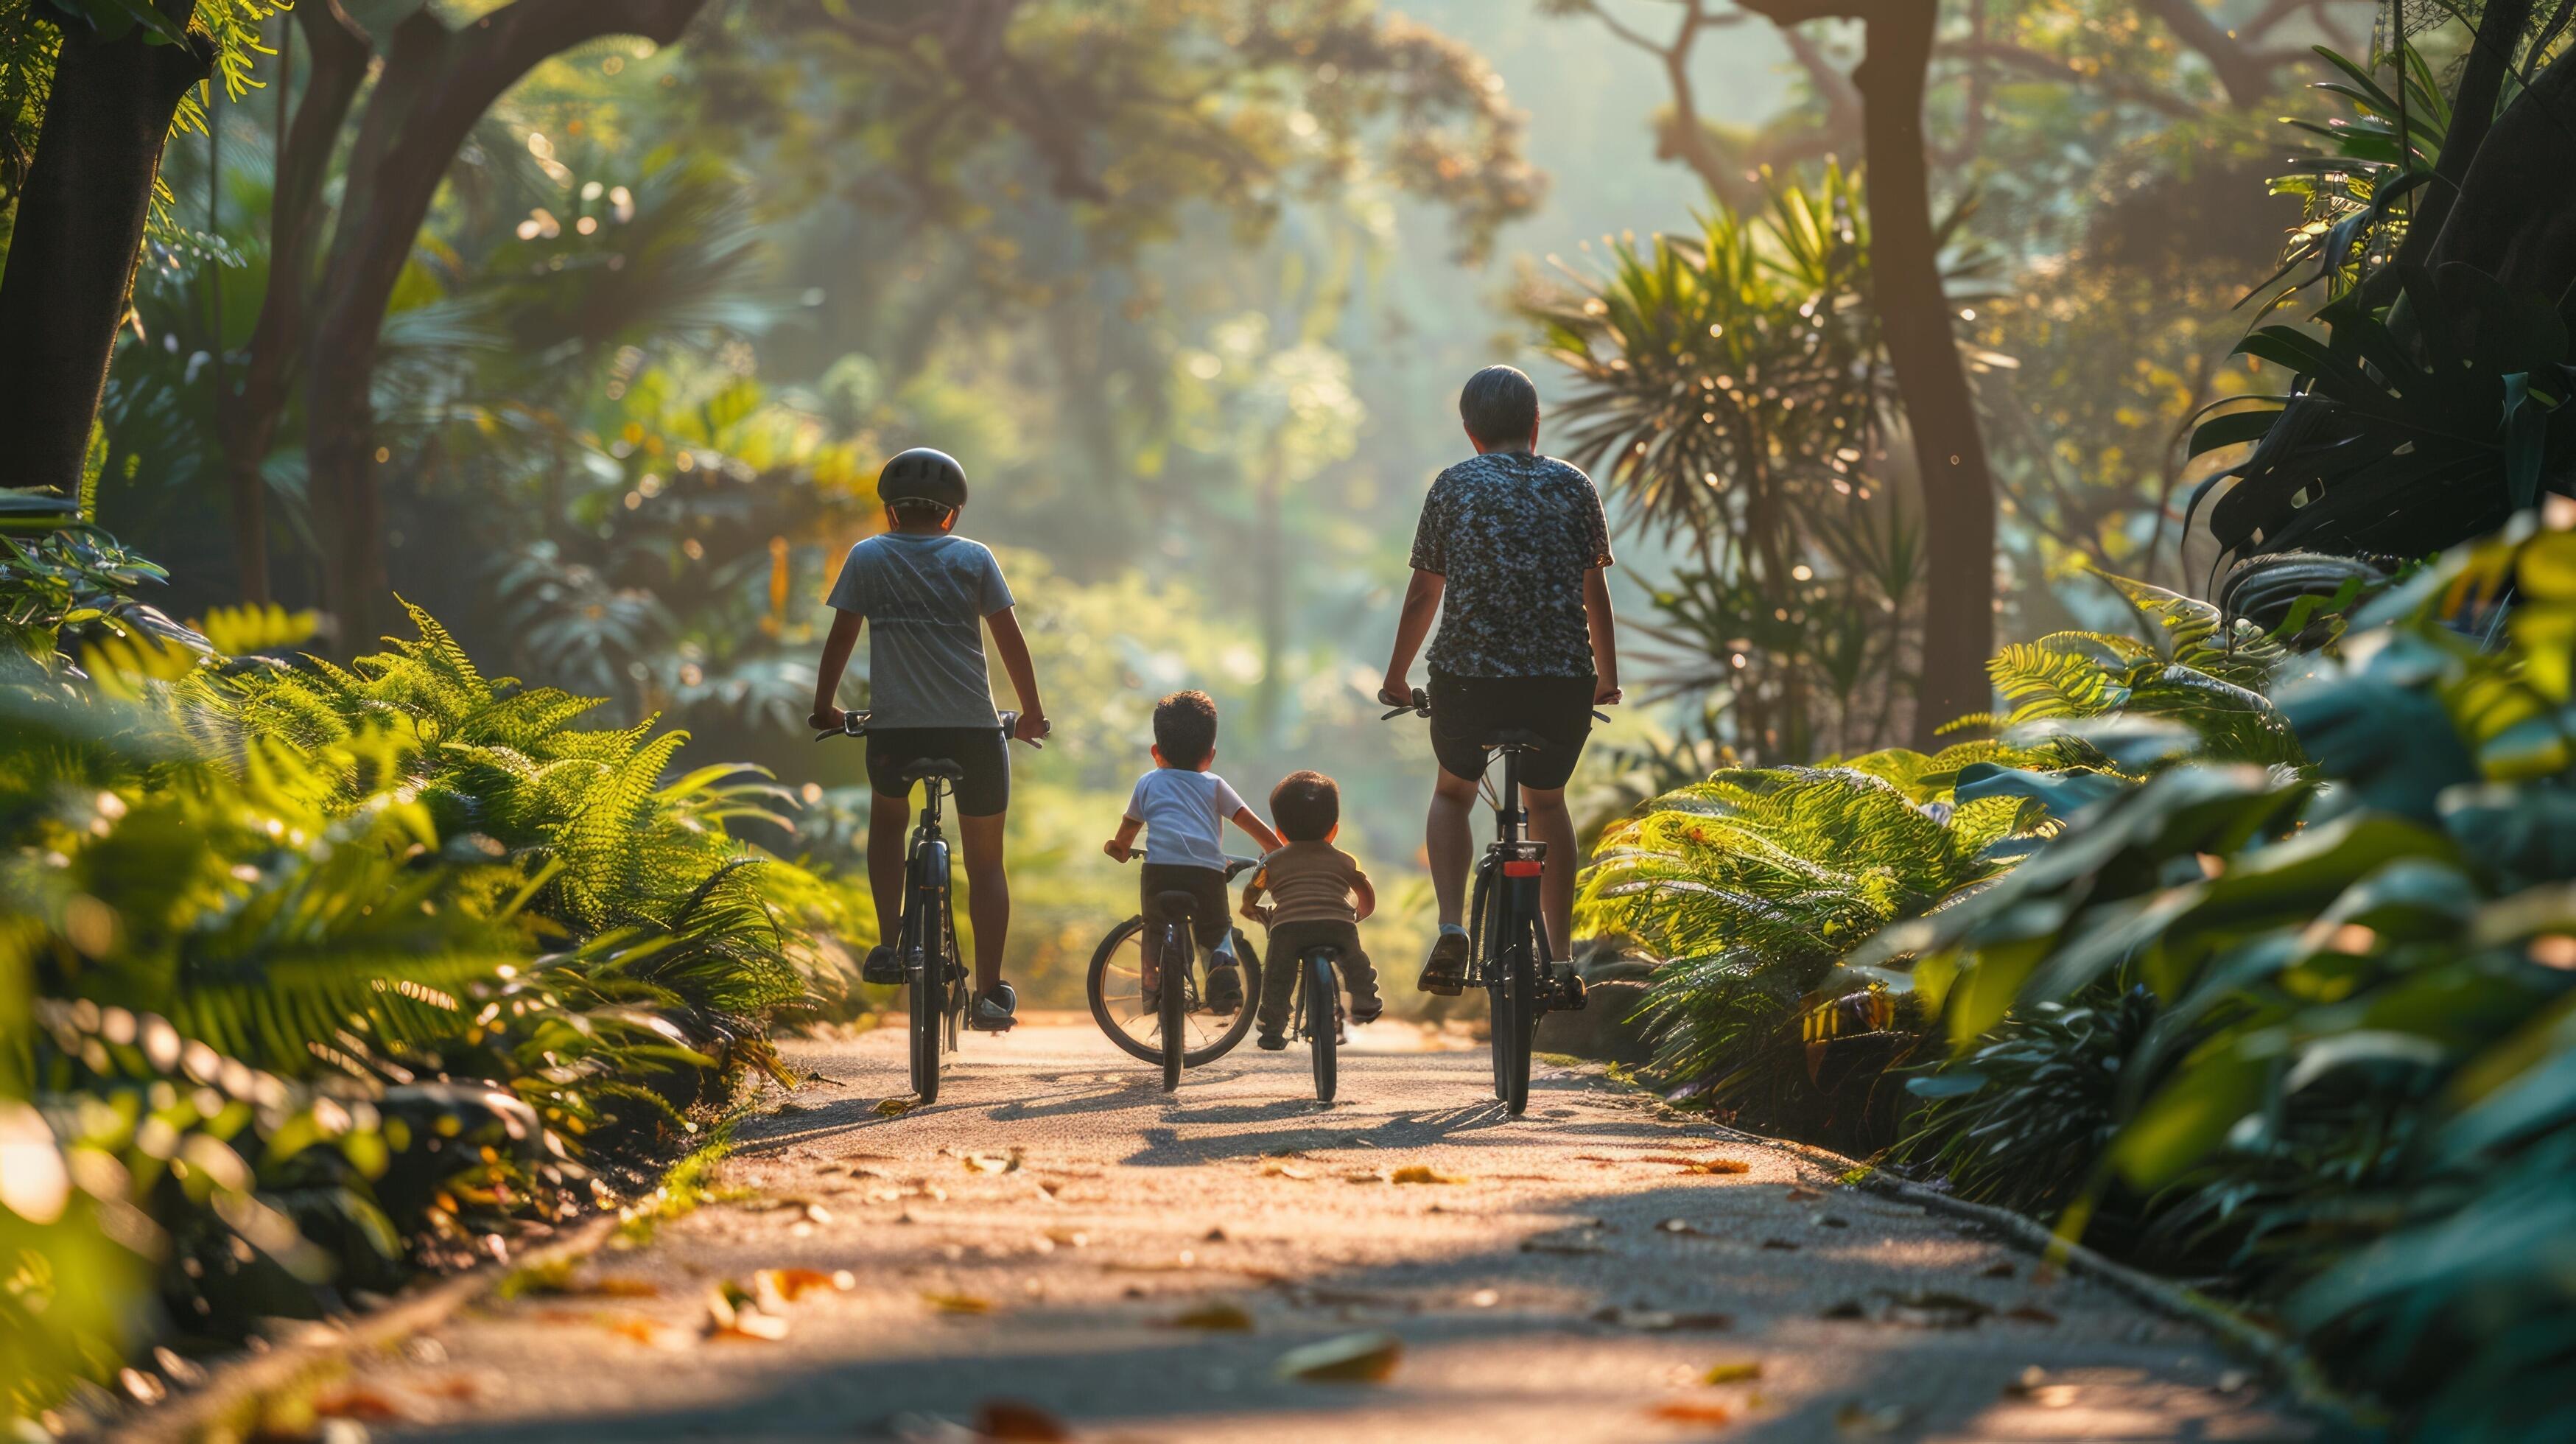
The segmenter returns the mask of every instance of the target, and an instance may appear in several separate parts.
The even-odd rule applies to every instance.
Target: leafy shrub
[[[418,636],[346,666],[201,655],[138,625],[105,561],[93,569],[104,604],[65,607],[51,557],[121,555],[101,532],[71,528],[11,549],[0,605],[34,635],[42,679],[0,693],[0,1130],[11,1153],[0,1238],[19,1280],[0,1300],[0,1348],[14,1413],[32,1414],[173,1326],[196,1339],[238,1338],[254,1319],[341,1308],[348,1288],[391,1289],[412,1269],[484,1257],[486,1234],[526,1230],[614,1200],[613,1178],[646,1151],[693,1132],[746,1068],[778,1068],[766,1036],[776,1019],[843,1006],[853,922],[837,887],[735,841],[729,823],[772,820],[785,795],[756,771],[720,764],[671,776],[683,733],[576,727],[598,703],[483,675],[431,617],[413,610]],[[210,634],[274,643],[279,616],[213,618]],[[106,631],[68,659],[72,631],[93,621]]]

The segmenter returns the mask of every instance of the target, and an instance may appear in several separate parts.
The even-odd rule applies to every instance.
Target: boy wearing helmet
[[[993,704],[982,637],[986,626],[1022,709],[1013,737],[1034,744],[1050,732],[1026,645],[999,564],[987,547],[951,533],[967,497],[966,477],[954,458],[931,448],[915,448],[890,459],[877,482],[889,529],[852,547],[828,600],[836,613],[819,662],[812,726],[833,730],[845,722],[835,697],[863,622],[869,629],[870,717],[865,755],[872,788],[867,862],[882,937],[900,914],[911,807],[904,769],[922,759],[951,758],[965,771],[954,789],[974,940],[975,995],[967,1025],[989,1032],[1012,1025],[1016,997],[1000,975],[1010,907],[1004,864],[1004,823],[1009,791],[1009,761]],[[890,946],[871,950],[861,972],[869,983],[903,983],[902,964]]]

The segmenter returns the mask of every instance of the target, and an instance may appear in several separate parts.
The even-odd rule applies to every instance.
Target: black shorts
[[[904,779],[905,770],[916,762],[943,758],[957,763],[965,775],[953,785],[956,812],[966,816],[992,816],[1006,811],[1010,790],[1010,771],[1007,744],[997,723],[981,727],[911,728],[871,729],[866,735],[866,764],[872,788],[877,795],[892,798],[908,797],[912,785]]]
[[[1519,781],[1524,788],[1561,789],[1569,781],[1591,729],[1596,680],[1592,677],[1455,677],[1435,670],[1429,675],[1430,729],[1435,755],[1445,772],[1472,780],[1484,775],[1487,761],[1486,743],[1502,731],[1527,731],[1545,739],[1546,746],[1519,759]]]
[[[1149,862],[1141,864],[1140,911],[1149,921],[1161,921],[1159,899],[1166,892],[1182,892],[1193,897],[1192,930],[1198,946],[1213,947],[1232,931],[1232,899],[1228,879],[1222,870],[1183,864],[1160,864]]]

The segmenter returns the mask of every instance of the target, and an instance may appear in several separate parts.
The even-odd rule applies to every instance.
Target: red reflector
[[[1543,862],[1536,860],[1512,860],[1503,862],[1502,869],[1504,876],[1517,878],[1540,877],[1543,871]]]

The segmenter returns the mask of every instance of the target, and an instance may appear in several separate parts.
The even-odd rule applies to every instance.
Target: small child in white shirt
[[[1277,851],[1282,841],[1211,768],[1215,755],[1218,713],[1206,693],[1191,689],[1162,698],[1153,715],[1155,769],[1140,778],[1116,833],[1104,845],[1104,852],[1123,863],[1130,858],[1140,830],[1146,838],[1140,888],[1142,910],[1149,922],[1161,922],[1160,899],[1165,893],[1182,892],[1193,897],[1192,930],[1207,966],[1206,1005],[1217,1016],[1231,1016],[1244,1002],[1243,980],[1233,950],[1227,860],[1221,846],[1223,824],[1229,820],[1258,842],[1263,853]],[[1149,941],[1145,947],[1143,983],[1148,1006],[1159,999],[1159,962]]]

